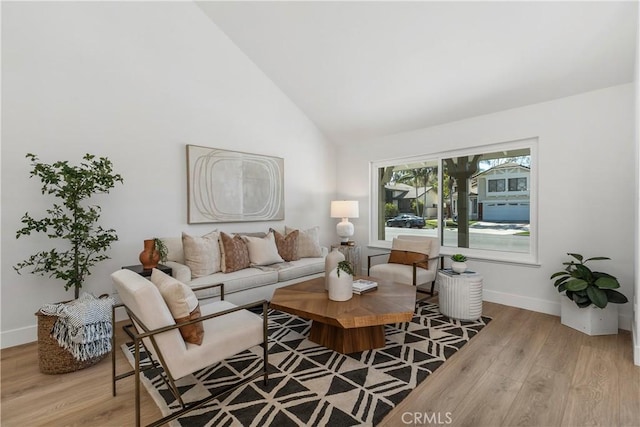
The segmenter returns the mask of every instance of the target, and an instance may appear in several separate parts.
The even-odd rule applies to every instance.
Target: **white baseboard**
[[[486,301],[525,309],[552,315],[560,316],[560,301],[551,301],[494,291],[488,290],[483,290],[483,300]],[[623,313],[619,313],[619,329],[627,330],[631,330],[632,324],[632,319],[630,315]]]
[[[32,342],[37,341],[37,325],[29,325],[31,326],[24,327],[2,332],[0,335],[0,348],[6,348],[24,344]]]
[[[6,331],[0,332],[0,348],[4,349],[5,348],[21,345],[37,341],[37,324]],[[116,311],[116,321],[119,321],[127,319],[127,315],[123,308],[118,308]]]

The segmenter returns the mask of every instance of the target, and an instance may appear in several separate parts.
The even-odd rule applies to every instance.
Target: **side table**
[[[482,276],[476,273],[455,273],[450,270],[439,270],[437,274],[437,279],[439,286],[439,301],[440,311],[443,315],[460,320],[477,320],[482,314],[482,288],[483,280]]]
[[[122,269],[128,269],[133,271],[139,274],[144,277],[150,277],[153,269],[143,269],[143,266],[140,264],[137,265],[122,266]],[[172,275],[172,268],[159,263],[156,268],[168,275]]]
[[[356,245],[332,245],[331,250],[336,248],[345,256],[345,260],[351,263],[354,270],[355,276],[361,276],[361,247]]]

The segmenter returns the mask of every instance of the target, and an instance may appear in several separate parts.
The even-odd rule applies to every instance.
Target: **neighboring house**
[[[476,174],[471,179],[471,193],[477,193],[470,196],[471,212],[477,203],[477,214],[476,219],[487,221],[529,222],[530,218],[530,168],[514,163],[505,163]]]
[[[385,199],[385,203],[392,203],[398,207],[399,212],[404,213],[415,213],[415,209],[411,206],[416,197],[420,202],[424,203],[426,210],[423,216],[426,218],[437,218],[438,194],[436,189],[432,187],[414,187],[410,185],[401,183],[389,184],[385,185],[386,192]]]

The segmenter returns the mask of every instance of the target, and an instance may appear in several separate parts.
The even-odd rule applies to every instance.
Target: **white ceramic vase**
[[[464,262],[460,262],[452,261],[451,267],[453,272],[459,273],[463,273],[466,271],[467,267],[466,263]]]
[[[329,299],[333,301],[346,301],[352,298],[353,294],[353,276],[341,270],[338,277],[338,270],[336,267],[329,273],[328,294]]]
[[[338,263],[345,260],[345,256],[337,249],[339,248],[334,248],[325,258],[325,290],[329,290],[329,276],[332,270],[337,268]]]

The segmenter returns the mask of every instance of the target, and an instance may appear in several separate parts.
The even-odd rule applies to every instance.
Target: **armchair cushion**
[[[151,282],[157,286],[176,323],[184,322],[197,319],[201,317],[200,307],[196,296],[190,287],[157,269],[152,269]],[[204,335],[204,327],[201,321],[190,325],[182,326],[179,329],[184,340],[189,343],[201,345]]]
[[[411,265],[400,264],[384,263],[371,267],[369,275],[373,277],[387,280],[398,283],[413,285],[413,269]],[[416,286],[425,284],[435,280],[436,272],[437,271],[418,268],[416,271]]]

